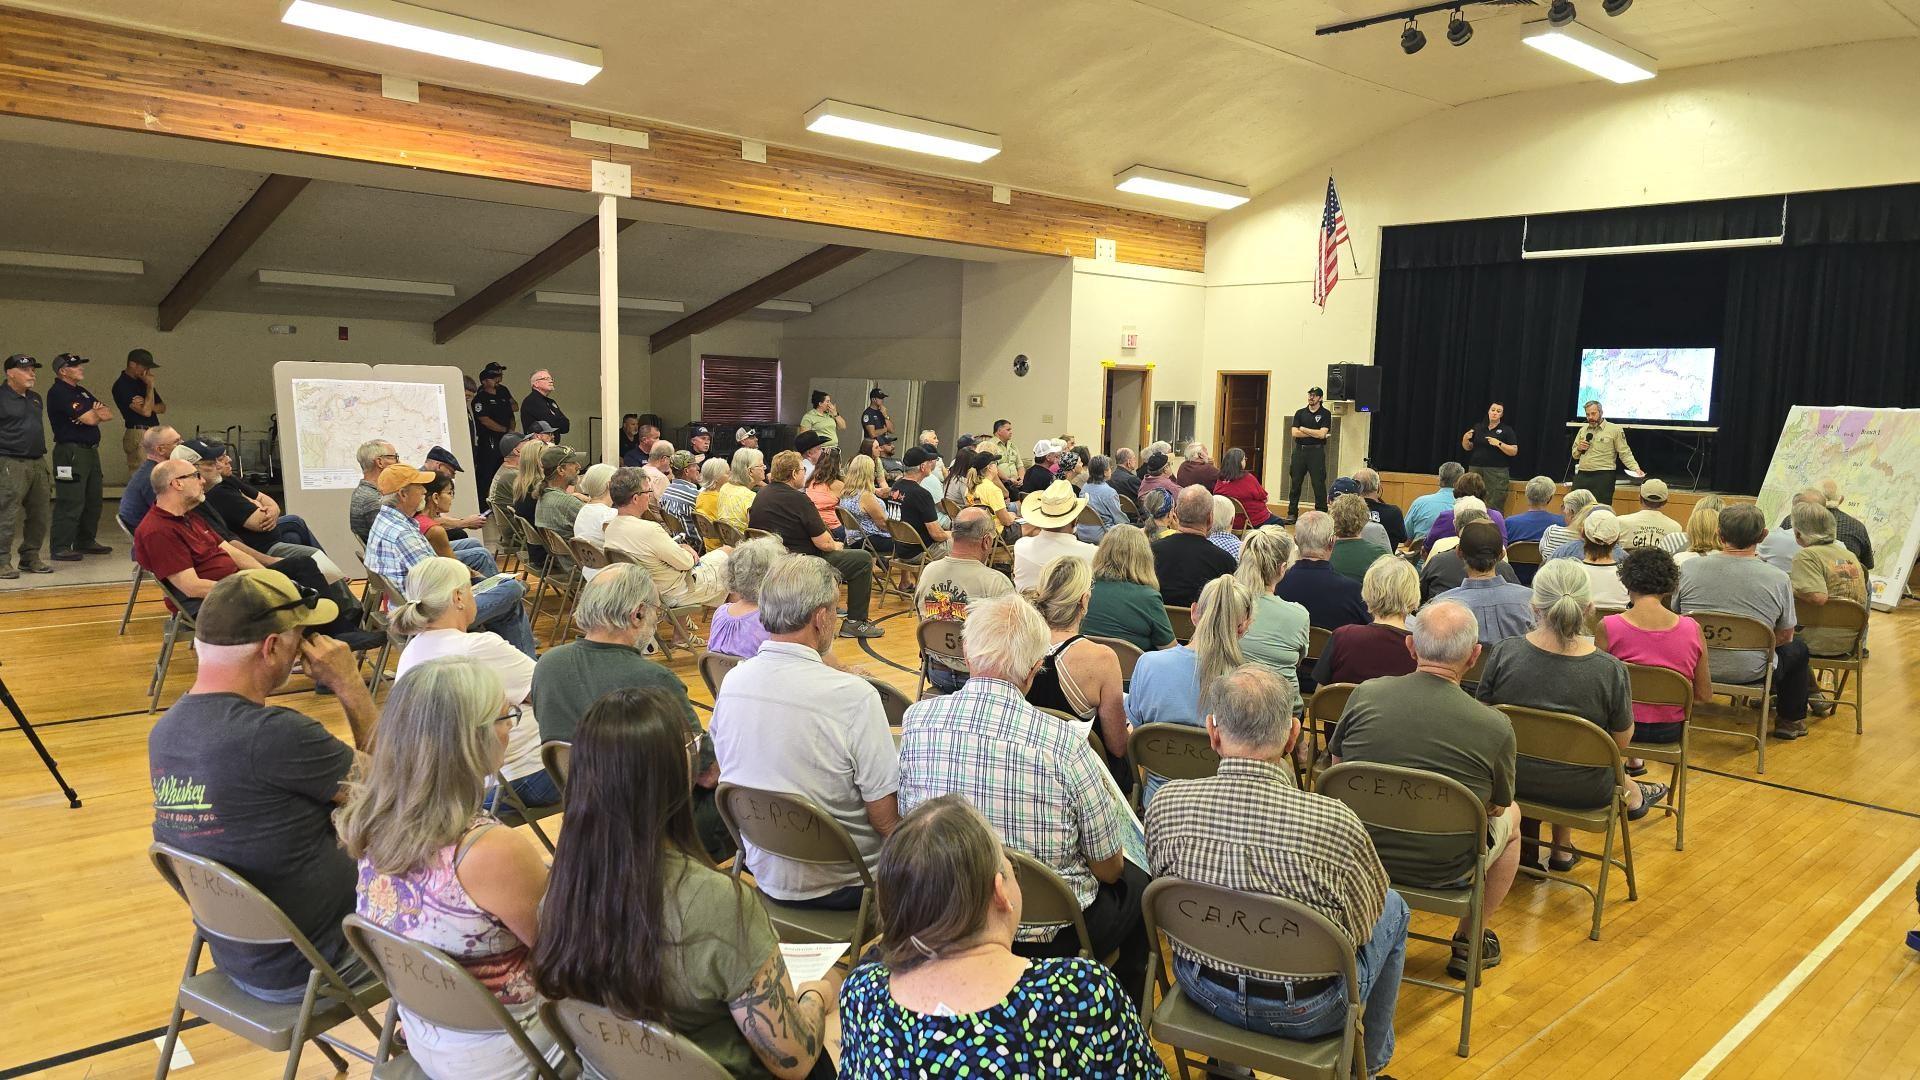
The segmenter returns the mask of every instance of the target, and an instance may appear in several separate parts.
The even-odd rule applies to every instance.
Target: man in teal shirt
[[[1453,487],[1466,470],[1459,462],[1449,461],[1442,465],[1438,471],[1439,490],[1415,499],[1406,513],[1405,522],[1408,537],[1416,539],[1424,539],[1439,516],[1444,512],[1452,509],[1455,497]]]

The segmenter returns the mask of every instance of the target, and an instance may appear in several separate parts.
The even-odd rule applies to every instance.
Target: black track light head
[[[1412,55],[1424,48],[1427,42],[1426,35],[1418,29],[1416,20],[1410,18],[1404,27],[1400,42],[1401,47],[1406,55]]]
[[[1603,11],[1610,17],[1616,17],[1623,14],[1632,7],[1633,0],[1603,0]]]
[[[1450,16],[1447,31],[1447,39],[1450,45],[1457,47],[1467,44],[1473,37],[1474,29],[1464,16],[1463,11],[1456,7]]]
[[[1547,20],[1551,26],[1560,27],[1570,24],[1576,20],[1576,10],[1571,0],[1553,0],[1548,13]]]

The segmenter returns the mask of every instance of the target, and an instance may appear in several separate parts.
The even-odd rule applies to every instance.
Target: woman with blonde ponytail
[[[1132,728],[1151,723],[1174,723],[1205,727],[1200,701],[1214,680],[1246,662],[1239,642],[1251,623],[1253,598],[1249,590],[1231,575],[1223,575],[1207,583],[1190,610],[1195,633],[1189,644],[1147,654],[1136,663],[1126,701],[1127,718]],[[1149,773],[1143,801],[1150,800],[1164,779]]]
[[[1034,706],[1070,715],[1082,723],[1082,735],[1097,720],[1110,765],[1118,780],[1129,772],[1124,766],[1129,733],[1119,661],[1112,648],[1082,636],[1081,627],[1092,593],[1092,570],[1089,561],[1072,556],[1057,556],[1041,570],[1039,586],[1022,594],[1033,604],[1049,627],[1051,643],[1025,697]]]
[[[1245,536],[1235,577],[1253,598],[1253,620],[1239,643],[1247,660],[1272,670],[1287,683],[1297,704],[1300,700],[1298,664],[1309,646],[1310,616],[1306,607],[1273,594],[1275,588],[1285,574],[1294,549],[1291,537],[1281,529],[1255,528]]]
[[[1624,750],[1632,738],[1634,722],[1629,679],[1623,662],[1597,649],[1586,628],[1593,609],[1591,583],[1581,564],[1567,560],[1545,562],[1534,578],[1532,605],[1537,626],[1528,634],[1499,641],[1487,651],[1477,693],[1481,701],[1571,714],[1586,719],[1607,731]],[[1604,807],[1613,796],[1614,778],[1610,770],[1548,763],[1522,756],[1517,760],[1516,793],[1519,798],[1574,809]],[[1627,779],[1629,819],[1638,820],[1667,795],[1667,786]],[[1527,818],[1522,824],[1531,843],[1522,860],[1538,865],[1538,822]],[[1572,831],[1556,825],[1552,833],[1555,852],[1569,851]],[[1557,853],[1548,867],[1558,872],[1572,868],[1578,856]]]

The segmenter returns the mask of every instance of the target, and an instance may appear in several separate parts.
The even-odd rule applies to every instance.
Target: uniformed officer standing
[[[1304,482],[1310,479],[1313,485],[1315,508],[1324,511],[1327,503],[1326,444],[1330,436],[1330,413],[1323,407],[1321,387],[1311,387],[1308,392],[1307,407],[1295,411],[1289,431],[1295,443],[1290,464],[1290,487],[1287,516],[1291,519],[1298,517],[1298,506]]]
[[[531,390],[521,403],[522,432],[533,433],[537,422],[544,422],[550,425],[554,436],[564,436],[569,432],[570,424],[564,412],[551,396],[555,384],[550,372],[544,369],[535,372],[531,379]]]
[[[870,390],[869,406],[862,414],[861,421],[865,438],[877,441],[881,435],[893,433],[893,424],[883,402],[888,396],[880,387],[874,387]]]
[[[137,347],[128,353],[126,367],[111,386],[111,396],[125,424],[122,446],[130,472],[138,470],[147,456],[140,442],[146,430],[164,423],[163,416],[168,408],[155,385],[154,371],[158,366],[149,350]]]
[[[46,394],[46,405],[53,436],[54,505],[52,527],[52,558],[61,561],[79,561],[86,554],[109,554],[112,549],[96,540],[102,508],[102,478],[98,448],[101,439],[100,424],[113,420],[113,410],[81,385],[88,359],[69,352],[57,355],[54,366],[57,378]]]
[[[43,399],[32,390],[40,364],[30,356],[15,353],[4,361],[5,384],[0,387],[0,578],[18,578],[20,571],[51,573],[53,568],[40,558],[40,548],[47,538],[51,505],[51,473],[47,460]],[[16,534],[19,538],[19,569],[15,568],[13,560]]]
[[[482,493],[490,491],[493,476],[499,469],[502,459],[498,446],[501,435],[513,430],[516,404],[511,394],[502,387],[502,378],[507,369],[496,362],[489,362],[479,375],[479,387],[471,400],[471,414],[476,427],[475,472],[477,488]]]

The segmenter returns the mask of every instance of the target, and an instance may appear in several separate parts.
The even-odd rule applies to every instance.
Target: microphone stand
[[[40,757],[52,777],[61,789],[73,809],[81,808],[81,800],[75,791],[64,779],[56,763],[29,722],[6,686],[4,678],[0,678],[0,701],[12,715],[19,727]]]

